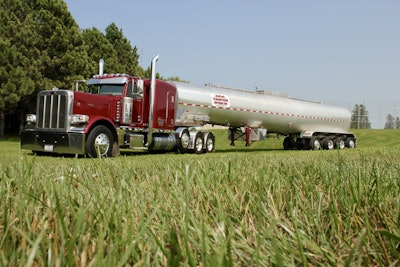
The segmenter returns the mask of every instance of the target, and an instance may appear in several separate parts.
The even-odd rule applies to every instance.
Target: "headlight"
[[[89,120],[89,116],[85,115],[77,114],[73,115],[70,116],[70,121],[71,125],[84,124],[88,122]]]
[[[36,115],[34,114],[27,114],[26,117],[26,122],[29,123],[36,123]]]

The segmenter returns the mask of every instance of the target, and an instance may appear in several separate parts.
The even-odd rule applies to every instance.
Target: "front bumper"
[[[85,133],[55,132],[50,132],[31,130],[26,130],[21,132],[21,149],[31,150],[35,152],[46,152],[62,154],[85,154]]]

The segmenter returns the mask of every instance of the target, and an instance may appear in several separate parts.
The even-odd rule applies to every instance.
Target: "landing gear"
[[[231,142],[230,146],[235,146],[235,142],[236,140],[245,141],[245,146],[249,146],[251,145],[251,141],[254,140],[254,134],[257,138],[258,137],[256,133],[255,135],[253,130],[253,137],[252,134],[252,129],[249,127],[235,128],[237,127],[230,127],[229,130],[229,135]],[[255,140],[259,140],[261,139],[257,139]]]
[[[231,143],[230,146],[235,146],[235,133],[237,130],[237,128],[231,127],[229,129]]]
[[[246,146],[250,146],[250,141],[251,129],[247,127],[245,128],[246,142]]]

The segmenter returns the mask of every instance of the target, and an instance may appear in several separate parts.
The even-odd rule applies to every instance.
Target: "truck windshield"
[[[98,90],[98,94],[103,95],[122,95],[123,90],[124,88],[124,84],[102,84],[104,85],[100,85]]]

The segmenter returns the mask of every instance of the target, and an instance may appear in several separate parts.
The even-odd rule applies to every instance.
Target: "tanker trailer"
[[[351,114],[348,109],[305,100],[297,99],[266,92],[254,92],[217,86],[196,86],[186,83],[173,82],[177,89],[178,107],[176,122],[179,125],[195,124],[201,122],[205,122],[215,125],[229,126],[229,138],[233,146],[235,140],[245,140],[247,146],[252,141],[265,139],[267,132],[285,136],[283,146],[285,150],[294,149],[331,149],[335,148],[342,149],[346,147],[352,148],[356,147],[356,138],[354,134],[349,132],[351,120]]]

